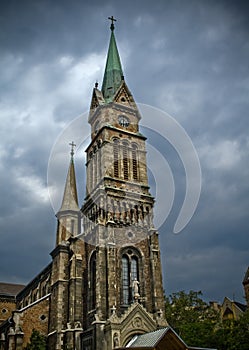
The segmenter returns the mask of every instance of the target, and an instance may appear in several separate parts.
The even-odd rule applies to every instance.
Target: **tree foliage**
[[[25,348],[25,350],[46,350],[46,337],[43,335],[38,331],[34,329],[33,330],[30,339],[30,341]]]
[[[219,324],[215,333],[215,341],[219,350],[238,350],[236,349],[245,350],[249,350],[249,309],[237,320],[226,320]]]
[[[189,346],[211,347],[220,350],[249,350],[249,310],[242,315],[239,320],[228,320],[221,322],[220,313],[209,306],[202,298],[202,293],[191,291],[188,293],[181,291],[171,295],[166,299],[165,308],[166,319],[172,327]]]
[[[190,291],[188,294],[181,290],[180,292],[174,293],[168,298],[166,298],[166,306],[165,304],[166,319],[172,327],[188,345],[192,346],[211,347],[213,346],[212,340],[215,327],[219,319],[219,314],[205,302],[201,299],[202,293],[200,292]]]

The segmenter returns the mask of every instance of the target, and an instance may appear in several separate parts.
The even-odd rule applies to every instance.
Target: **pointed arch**
[[[122,277],[121,275],[122,285],[121,287],[122,291],[122,296],[121,294],[122,304],[125,306],[131,304],[134,300],[134,293],[133,282],[136,281],[141,282],[140,278],[141,272],[140,273],[141,261],[141,255],[139,251],[135,248],[133,247],[125,247],[127,248],[123,249],[121,253],[122,259],[121,258],[122,264]]]

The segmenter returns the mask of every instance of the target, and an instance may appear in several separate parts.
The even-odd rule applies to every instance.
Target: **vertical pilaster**
[[[66,243],[57,246],[52,252],[51,255],[53,259],[51,281],[51,303],[50,312],[49,335],[48,340],[49,348],[57,350],[61,350],[61,342],[63,341],[62,332],[64,330],[67,328],[68,312],[68,295],[69,273],[69,247]]]
[[[104,246],[98,246],[96,252],[96,266],[98,267],[96,270],[96,315],[97,313],[99,319],[101,320],[105,320],[107,315],[107,292],[108,294],[107,287],[107,275],[106,254],[106,247]]]

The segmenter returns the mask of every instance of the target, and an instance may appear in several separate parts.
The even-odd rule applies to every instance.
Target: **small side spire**
[[[76,145],[73,141],[69,144],[71,147],[71,152],[70,150],[71,160],[69,166],[65,185],[64,194],[61,207],[59,211],[59,212],[64,211],[70,210],[73,211],[77,211],[79,210],[78,201],[77,190],[75,173],[74,160],[74,149]]]
[[[77,236],[80,232],[81,224],[81,213],[79,208],[78,201],[76,182],[74,163],[74,149],[76,145],[73,141],[69,144],[71,147],[70,153],[71,157],[67,175],[61,207],[57,214],[56,214],[58,221],[57,225],[56,246],[63,244],[71,237]]]

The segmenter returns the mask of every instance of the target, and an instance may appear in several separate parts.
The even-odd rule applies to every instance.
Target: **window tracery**
[[[127,305],[131,304],[134,300],[134,285],[135,285],[134,281],[136,281],[136,286],[140,285],[139,284],[140,275],[139,266],[139,262],[141,258],[139,253],[136,249],[132,248],[128,248],[123,251],[122,256],[122,301],[123,305]]]

